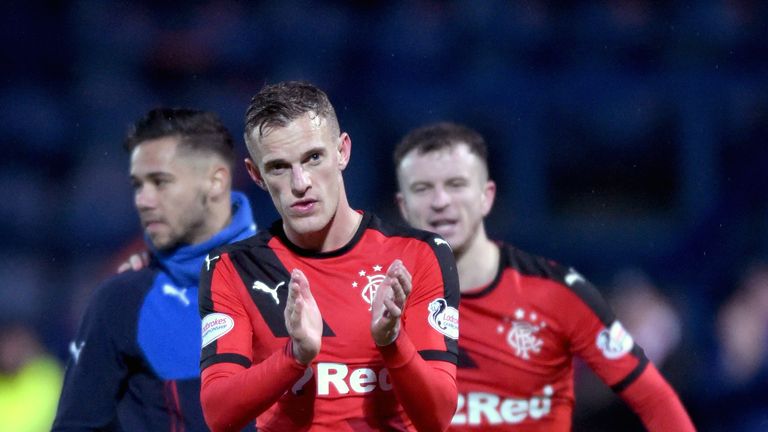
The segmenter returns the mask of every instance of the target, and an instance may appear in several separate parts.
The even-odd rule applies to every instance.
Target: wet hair
[[[466,126],[449,122],[439,122],[420,127],[409,132],[396,146],[393,156],[396,170],[398,169],[403,160],[411,151],[416,150],[420,155],[447,148],[451,148],[459,144],[467,145],[471,153],[476,155],[487,169],[488,165],[488,154],[486,142],[478,132]]]
[[[124,143],[124,148],[130,153],[145,141],[169,137],[178,137],[182,148],[195,152],[206,152],[218,155],[229,165],[230,169],[234,168],[235,156],[234,143],[229,131],[215,113],[185,108],[177,108],[160,107],[151,110],[132,125],[127,133]]]
[[[285,127],[293,121],[307,113],[311,113],[325,119],[331,132],[337,135],[339,134],[339,126],[335,111],[326,94],[321,90],[310,83],[302,81],[286,81],[275,84],[265,86],[252,98],[245,115],[245,142],[250,145],[250,138],[254,132],[258,130],[258,137],[262,137],[266,130],[275,127]]]

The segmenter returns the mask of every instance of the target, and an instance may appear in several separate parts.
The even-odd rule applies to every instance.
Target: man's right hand
[[[131,270],[137,271],[148,266],[150,261],[149,253],[146,251],[133,254],[124,262],[120,264],[117,270],[118,273],[122,273],[126,271]]]
[[[286,327],[291,338],[293,354],[296,360],[304,365],[309,365],[318,354],[321,346],[323,323],[319,309],[309,287],[309,283],[305,275],[298,269],[293,269],[288,286],[288,296],[284,314]]]

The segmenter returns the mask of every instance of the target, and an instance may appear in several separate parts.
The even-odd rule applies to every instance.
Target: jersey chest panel
[[[529,279],[513,271],[505,270],[498,284],[491,292],[479,297],[464,296],[461,305],[461,329],[459,345],[464,361],[456,372],[459,388],[459,407],[453,422],[454,428],[480,428],[475,430],[509,430],[511,426],[519,427],[529,425],[540,430],[550,430],[556,424],[570,424],[573,401],[573,366],[567,338],[558,318],[567,311],[562,309],[563,305],[555,298],[548,281],[541,282]]]

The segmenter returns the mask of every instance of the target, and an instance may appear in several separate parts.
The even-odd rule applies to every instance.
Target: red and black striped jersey
[[[457,363],[457,353],[459,288],[454,258],[448,245],[442,238],[427,232],[386,224],[370,213],[364,213],[360,227],[347,246],[332,252],[321,253],[300,249],[287,240],[281,222],[249,239],[212,252],[202,272],[200,295],[200,309],[203,320],[203,345],[201,357],[201,370],[219,363],[234,363],[247,368],[255,367],[285,347],[289,338],[284,319],[284,310],[291,270],[297,268],[304,272],[323,319],[323,335],[321,351],[312,364],[274,403],[261,413],[252,413],[260,430],[414,430],[396,396],[381,354],[370,335],[371,305],[377,288],[391,262],[400,258],[412,276],[413,288],[403,312],[401,328],[423,359]]]
[[[500,266],[495,280],[486,287],[462,295],[460,312],[462,321],[458,373],[459,399],[451,430],[462,431],[570,431],[574,401],[574,357],[579,357],[594,370],[602,380],[618,392],[630,385],[643,371],[648,363],[643,352],[624,329],[595,287],[573,269],[564,267],[553,261],[532,255],[508,245],[501,245]]]

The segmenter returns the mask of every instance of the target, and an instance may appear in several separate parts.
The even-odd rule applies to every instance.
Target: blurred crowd
[[[233,131],[240,131],[247,101],[264,83],[303,78],[325,88],[337,109],[341,126],[352,136],[355,158],[347,173],[351,204],[396,220],[394,168],[389,156],[397,138],[412,127],[433,120],[454,120],[477,128],[490,142],[492,176],[504,186],[488,222],[492,236],[572,265],[603,289],[623,322],[678,391],[701,431],[768,431],[768,326],[768,89],[768,3],[748,0],[706,0],[698,2],[590,1],[322,1],[239,2],[230,0],[174,2],[84,0],[7,2],[1,6],[0,135],[5,156],[0,163],[0,240],[0,414],[8,410],[33,369],[50,385],[35,387],[43,398],[59,385],[60,370],[85,301],[100,280],[114,271],[125,255],[142,247],[121,141],[130,122],[148,109],[163,104],[215,110]],[[585,369],[578,384],[576,430],[630,430],[637,421]],[[241,169],[235,183],[253,200],[256,222],[265,227],[276,217],[267,195],[254,187]]]

